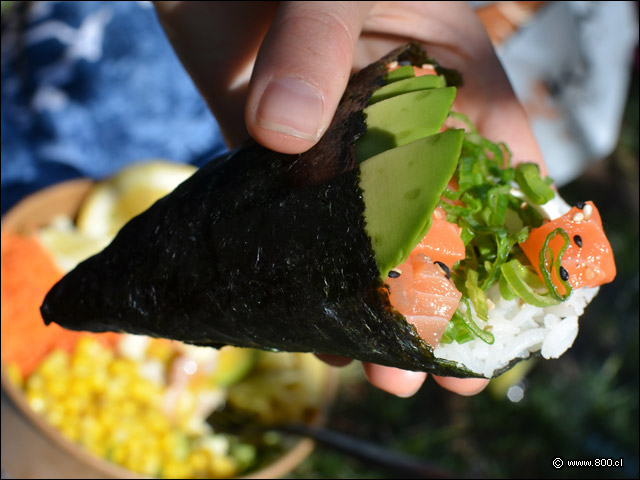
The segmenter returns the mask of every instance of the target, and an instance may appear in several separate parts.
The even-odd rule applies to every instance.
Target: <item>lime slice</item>
[[[106,237],[110,238],[117,233],[120,228],[132,218],[146,210],[156,201],[169,193],[196,171],[196,166],[181,164],[159,159],[151,159],[127,167],[111,178],[98,183],[90,192],[81,207],[76,221],[77,227],[82,233],[97,238]]]

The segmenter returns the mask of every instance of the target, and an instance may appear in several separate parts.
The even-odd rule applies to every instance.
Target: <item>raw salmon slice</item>
[[[388,279],[388,283],[390,290],[390,300],[393,307],[405,317],[409,323],[413,324],[421,338],[434,348],[437,346],[448,322],[454,314],[462,295],[440,265],[436,264],[431,258],[421,253],[413,251],[406,262],[398,266]],[[400,273],[396,278],[391,277]]]
[[[561,264],[568,274],[568,281],[573,288],[588,287],[595,287],[612,281],[617,273],[611,246],[604,232],[600,215],[594,204],[589,201],[580,207],[574,207],[564,215],[546,223],[540,227],[533,229],[525,242],[521,244],[522,249],[536,271],[542,278],[539,265],[540,261],[539,256],[546,237],[556,228],[561,228],[569,235],[570,243],[562,258]],[[561,237],[557,236],[550,241],[549,245],[556,257],[563,243]],[[552,277],[553,284],[559,285],[559,281],[553,272]]]
[[[439,261],[445,264],[451,269],[456,262],[465,258],[465,246],[460,236],[462,229],[455,224],[446,221],[446,212],[441,208],[437,206],[432,215],[432,225],[425,236],[411,253],[422,253],[429,257],[435,262]]]

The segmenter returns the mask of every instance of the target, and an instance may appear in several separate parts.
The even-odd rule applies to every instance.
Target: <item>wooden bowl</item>
[[[42,417],[31,409],[22,390],[14,385],[9,379],[4,364],[1,368],[2,402],[2,469],[9,478],[147,478],[94,456],[82,447],[68,440]],[[1,231],[28,234],[50,223],[55,216],[62,214],[75,218],[80,205],[93,185],[91,180],[79,179],[61,183],[32,194],[10,209],[2,219]],[[241,478],[279,478],[293,471],[313,450],[314,442],[310,439],[301,439],[274,462]],[[326,384],[322,389],[323,397],[320,402],[321,408],[310,423],[316,425],[325,424],[329,406],[332,402],[337,388],[337,374],[327,365]]]

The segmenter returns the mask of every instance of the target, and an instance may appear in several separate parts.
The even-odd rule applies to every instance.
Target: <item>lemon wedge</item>
[[[76,224],[79,231],[93,238],[113,237],[123,225],[135,216],[143,212],[159,199],[165,196],[195,172],[197,168],[191,165],[176,163],[160,159],[152,159],[130,165],[111,178],[98,183],[90,192],[81,207],[77,217]]]
[[[83,233],[76,229],[70,217],[61,215],[52,220],[50,224],[40,229],[38,233],[37,237],[40,242],[51,254],[57,266],[65,273],[73,269],[79,263],[91,256],[99,252],[109,244],[111,238],[106,236],[98,237],[94,237]]]

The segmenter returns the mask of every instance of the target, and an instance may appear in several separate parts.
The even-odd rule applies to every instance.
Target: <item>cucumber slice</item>
[[[424,75],[419,77],[415,77],[397,81],[384,86],[374,92],[369,101],[369,105],[372,105],[378,102],[401,94],[428,89],[446,87],[446,83],[443,76],[429,75]]]
[[[442,193],[455,170],[460,153],[465,131],[451,129],[384,152],[360,164],[360,186],[363,192],[365,211],[366,230],[371,241],[380,275],[385,278],[391,269],[406,260],[411,252],[428,231],[432,214]]]
[[[415,76],[415,74],[412,65],[406,65],[387,73],[383,78],[385,83],[386,84],[413,77]]]
[[[368,107],[363,110],[366,116],[367,132],[356,142],[355,149],[357,158],[361,162],[387,150],[410,143],[418,139],[437,133],[441,128],[451,107],[456,94],[456,87],[447,87],[407,93],[384,100]]]

